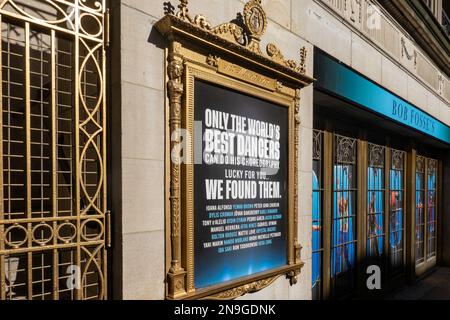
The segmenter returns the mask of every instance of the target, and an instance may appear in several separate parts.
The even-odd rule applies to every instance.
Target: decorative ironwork
[[[416,159],[416,172],[420,173],[424,173],[425,171],[425,158],[421,156],[417,156]]]
[[[322,147],[323,133],[322,131],[314,130],[313,131],[313,160],[321,160],[322,156]]]
[[[433,175],[436,174],[437,166],[437,160],[429,159],[428,160],[428,173],[429,175]]]
[[[385,156],[385,147],[369,143],[368,145],[369,155],[369,166],[372,167],[384,168]]]
[[[92,40],[99,41],[103,41],[104,33],[104,15],[106,11],[104,0],[91,1],[85,0],[48,0],[44,1],[38,0],[3,0],[0,4],[0,9],[3,14],[20,18],[29,22],[58,30]]]
[[[384,175],[385,159],[385,147],[376,144],[368,143],[368,162],[367,185],[367,197],[368,201],[367,206],[367,257],[378,259],[383,253],[383,245],[382,245],[385,235],[384,220],[385,222],[385,206],[384,202],[385,192],[385,179]]]
[[[336,162],[339,164],[355,164],[356,162],[356,140],[354,139],[338,135],[335,135],[336,150],[335,158],[336,156]]]
[[[426,216],[425,212],[427,203],[426,186],[427,180],[425,176],[425,169],[426,161],[425,157],[417,156],[416,159],[415,189],[415,261],[417,266],[425,261],[425,244]]]
[[[404,269],[404,254],[405,244],[404,233],[405,223],[404,219],[405,209],[405,201],[404,196],[405,188],[405,184],[404,180],[405,176],[405,166],[406,152],[394,149],[390,149],[391,159],[389,174],[389,244],[390,242],[388,253],[390,257],[390,265],[389,267],[393,276],[401,273]]]
[[[404,167],[404,162],[406,153],[403,151],[392,149],[391,150],[391,168],[394,170],[403,171]]]
[[[1,299],[13,300],[28,299],[105,299],[107,295],[107,265],[105,240],[107,235],[106,198],[106,127],[105,80],[106,9],[104,0],[5,0],[0,3],[0,17],[2,26],[1,59],[1,77],[3,81],[0,139],[0,168],[2,179],[0,194],[0,265]]]

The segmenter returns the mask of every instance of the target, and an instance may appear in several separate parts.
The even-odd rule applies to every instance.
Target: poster
[[[199,144],[197,136],[194,153],[198,154],[200,148],[202,161],[194,166],[194,243],[195,288],[204,288],[287,265],[288,182],[288,108],[281,106],[228,89],[196,80],[194,109],[196,126],[202,128],[194,134],[203,136]]]

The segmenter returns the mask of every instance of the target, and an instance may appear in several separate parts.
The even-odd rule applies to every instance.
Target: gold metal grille
[[[105,0],[0,0],[0,19],[2,34],[0,63],[1,67],[0,163],[3,180],[0,186],[0,299],[5,300],[36,299],[105,299],[107,295],[106,235],[108,218],[106,214],[105,58],[104,47],[108,37],[105,33]]]

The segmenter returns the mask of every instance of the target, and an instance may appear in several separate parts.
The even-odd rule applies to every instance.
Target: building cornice
[[[421,0],[407,0],[403,1],[393,0],[378,1],[402,26],[414,39],[417,43],[430,57],[439,68],[450,77],[450,39],[445,32],[443,28]]]

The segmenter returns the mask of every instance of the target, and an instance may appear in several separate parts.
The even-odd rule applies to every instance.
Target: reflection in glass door
[[[322,271],[324,246],[323,245],[323,190],[322,168],[323,158],[323,132],[319,131],[314,131],[313,150],[313,183],[312,226],[312,299],[317,300],[322,299],[323,283],[322,279],[323,275]]]
[[[357,242],[356,237],[356,194],[357,190],[356,185],[356,162],[357,140],[337,135],[335,135],[335,153],[333,173],[333,200],[331,258],[331,274],[332,278],[334,295],[338,297],[342,297],[352,292],[355,286],[355,269],[356,247]]]
[[[368,200],[367,223],[367,256],[371,259],[379,259],[383,254],[385,231],[384,224],[385,212],[384,208],[385,196],[385,180],[384,176],[385,162],[385,147],[369,143],[368,148],[369,163],[368,164],[368,186],[367,194]]]
[[[427,259],[430,259],[436,256],[436,241],[437,219],[436,205],[437,191],[437,161],[429,159],[428,162],[427,178],[428,176],[427,191],[428,198],[427,205],[427,230],[426,234],[427,244]]]
[[[389,204],[390,208],[389,233],[389,258],[391,275],[396,275],[403,271],[404,263],[404,201],[404,174],[405,152],[397,150],[391,149],[391,166],[389,176]]]
[[[436,160],[418,156],[416,163],[416,209],[415,222],[416,226],[415,233],[415,249],[416,273],[420,274],[428,270],[436,264],[436,259],[437,221],[437,166],[438,162]]]

